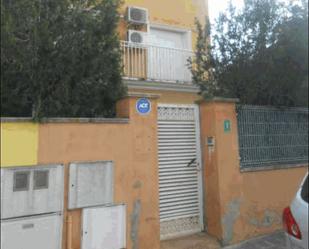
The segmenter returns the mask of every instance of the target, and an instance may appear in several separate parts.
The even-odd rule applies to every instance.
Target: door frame
[[[182,108],[193,108],[194,110],[195,123],[196,133],[195,137],[196,139],[196,151],[197,155],[198,177],[198,188],[199,208],[199,215],[200,227],[201,231],[205,231],[204,216],[204,180],[203,182],[204,169],[202,161],[201,143],[200,126],[200,116],[199,105],[195,104],[172,104],[158,103],[157,108],[161,107]],[[157,123],[159,120],[159,118],[157,118]],[[157,162],[159,168],[159,161],[158,163]]]

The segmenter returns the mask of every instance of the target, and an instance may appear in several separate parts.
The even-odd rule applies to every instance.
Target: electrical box
[[[214,147],[215,145],[215,138],[213,137],[207,137],[207,143],[208,147]]]
[[[64,184],[63,165],[37,165],[39,166],[26,167],[4,168],[1,169],[1,219],[15,218],[17,217],[42,214],[44,213],[61,212],[63,208],[63,192]]]
[[[113,182],[114,184],[113,175],[113,161],[100,161],[98,162],[85,162],[71,163],[69,167],[69,201],[68,205],[69,209],[73,209],[94,206],[109,204],[113,203]]]
[[[113,206],[108,206],[88,208],[83,209],[82,214],[82,244],[81,249],[100,249],[104,248],[109,249],[121,249],[126,248],[126,209],[125,205],[117,205]]]
[[[1,222],[1,248],[6,249],[61,249],[62,227],[62,215],[53,213],[55,214],[32,216],[22,218],[3,220]]]

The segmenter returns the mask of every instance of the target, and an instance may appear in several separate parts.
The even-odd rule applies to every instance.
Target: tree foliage
[[[85,1],[73,0],[1,0],[1,116],[28,116],[33,114],[35,118],[56,116],[71,117],[113,116],[115,101],[123,95],[126,90],[121,81],[121,56],[118,36],[116,31],[119,18],[118,9],[120,4],[120,0]]]
[[[211,47],[206,42],[210,37],[209,24],[203,28],[197,23],[198,37],[196,51],[196,57],[192,63],[193,81],[201,87],[201,92],[205,97],[216,95],[239,98],[242,103],[262,105],[291,106],[308,105],[308,4],[306,0],[292,2],[285,4],[277,0],[245,0],[244,7],[239,11],[230,3],[226,12],[221,14],[212,28]]]

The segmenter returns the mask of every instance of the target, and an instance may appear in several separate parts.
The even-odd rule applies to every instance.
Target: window
[[[29,178],[30,172],[28,171],[16,171],[18,172],[14,172],[14,181],[13,190],[14,192],[19,191],[27,191],[29,188]]]
[[[34,189],[44,189],[48,188],[48,186],[49,180],[48,182],[49,176],[49,171],[47,170],[37,170],[35,171],[34,172]]]

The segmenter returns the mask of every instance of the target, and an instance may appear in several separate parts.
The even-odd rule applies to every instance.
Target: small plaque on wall
[[[231,130],[231,121],[229,120],[224,120],[224,131],[225,133],[229,133]]]

